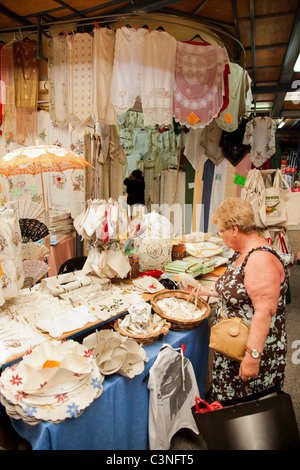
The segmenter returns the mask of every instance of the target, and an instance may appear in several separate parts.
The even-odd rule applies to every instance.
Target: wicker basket
[[[166,320],[171,323],[171,329],[176,330],[187,330],[192,329],[196,327],[206,318],[210,315],[210,307],[208,303],[201,298],[197,298],[197,307],[201,309],[206,308],[206,313],[199,318],[195,319],[187,319],[186,317],[182,317],[182,319],[172,317],[165,314],[156,303],[163,298],[170,297],[175,297],[189,301],[193,303],[195,302],[195,297],[189,293],[185,291],[179,290],[165,290],[167,291],[160,292],[154,295],[151,301],[151,305],[153,310],[159,315]]]
[[[167,335],[171,326],[170,322],[166,322],[162,328],[155,333],[154,333],[147,335],[139,335],[127,332],[119,328],[118,324],[118,320],[115,320],[113,324],[113,328],[119,333],[124,336],[126,336],[135,339],[138,343],[144,345],[142,346],[146,346],[155,343],[159,338],[161,334]]]

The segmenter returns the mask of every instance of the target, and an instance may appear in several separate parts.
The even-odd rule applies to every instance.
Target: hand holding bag
[[[250,326],[239,317],[230,317],[228,318],[224,317],[223,308],[223,303],[222,305],[222,317],[220,321],[211,327],[209,347],[222,354],[232,359],[240,362],[243,360],[246,350]]]

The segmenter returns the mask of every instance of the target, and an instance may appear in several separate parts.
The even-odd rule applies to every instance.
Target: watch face
[[[252,350],[251,353],[252,357],[256,359],[257,358],[259,358],[259,352],[255,350]]]

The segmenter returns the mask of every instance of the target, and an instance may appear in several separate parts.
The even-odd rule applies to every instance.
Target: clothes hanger
[[[203,42],[207,43],[207,41],[202,38],[199,33],[196,33],[192,39],[189,40],[192,41],[195,39],[199,39]]]

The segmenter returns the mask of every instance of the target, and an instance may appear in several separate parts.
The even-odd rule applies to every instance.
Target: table
[[[103,393],[77,418],[71,418],[59,423],[53,423],[43,422],[33,426],[25,423],[21,420],[11,419],[12,424],[18,434],[30,442],[33,450],[146,450],[148,446],[148,420],[149,392],[147,387],[149,371],[164,343],[170,344],[175,348],[180,348],[183,343],[185,347],[185,354],[192,362],[198,384],[200,395],[204,397],[205,390],[206,370],[208,355],[209,327],[206,319],[194,330],[178,331],[170,330],[167,336],[161,338],[155,343],[145,347],[148,359],[143,373],[131,379],[115,374],[111,376],[106,376],[103,385]]]

